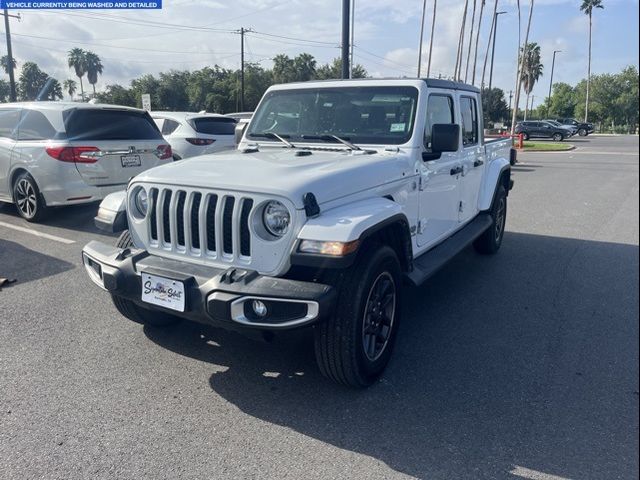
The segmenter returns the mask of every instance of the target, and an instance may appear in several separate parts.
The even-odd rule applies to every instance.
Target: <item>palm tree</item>
[[[541,63],[541,57],[540,46],[536,43],[525,44],[522,50],[521,55],[523,56],[522,63],[523,67],[521,73],[521,82],[527,97],[524,118],[526,121],[529,103],[529,98],[535,84],[543,74],[544,67]]]
[[[85,54],[86,70],[89,83],[92,85],[94,98],[96,94],[95,85],[97,83],[98,75],[103,73],[103,66],[100,59],[98,55],[88,50]]]
[[[427,77],[429,77],[430,73],[432,54],[432,50],[434,37],[434,33],[436,21],[437,4],[437,0],[434,0],[433,14],[432,19],[432,23],[430,37],[429,51],[427,71]]]
[[[65,91],[68,92],[69,96],[73,99],[73,96],[77,89],[77,85],[75,81],[71,79],[68,79],[64,81],[63,86]]]
[[[515,131],[515,127],[517,119],[517,114],[519,105],[521,86],[521,73],[523,70],[524,55],[519,55],[520,58],[517,63],[516,79],[516,83],[514,97],[514,107],[512,115],[511,130],[511,135],[513,135]],[[524,44],[527,45],[528,41],[531,23],[535,0],[530,0],[530,5],[527,28],[525,35]],[[518,17],[520,20],[520,4],[519,0],[517,1],[518,11]]]
[[[68,52],[68,64],[69,68],[73,68],[77,77],[79,78],[80,82],[81,93],[81,97],[84,101],[84,92],[83,87],[82,78],[87,71],[86,52],[79,48],[74,48]]]
[[[584,12],[589,18],[589,31],[588,54],[588,70],[586,90],[586,101],[584,122],[588,121],[589,96],[591,65],[592,36],[592,14],[594,8],[598,8],[603,9],[602,0],[583,0],[580,10]]]
[[[17,65],[15,59],[16,58],[11,58],[11,62],[9,59],[8,55],[5,55],[0,58],[0,65],[7,75],[10,71],[10,65],[9,67],[10,62],[13,70],[17,69]]]
[[[469,41],[466,64],[464,81],[467,82],[468,78],[470,59],[473,41],[473,37],[475,22],[476,8],[477,4],[477,0],[473,0],[473,5],[471,27]]]
[[[483,12],[486,0],[482,0],[481,3],[480,14],[479,12],[478,30],[476,36],[475,46],[475,50],[473,62],[472,77],[472,84],[475,84],[476,68],[477,63],[478,47],[481,30]]]

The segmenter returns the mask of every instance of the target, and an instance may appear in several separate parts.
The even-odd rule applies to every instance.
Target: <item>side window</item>
[[[476,100],[470,97],[461,97],[460,104],[462,121],[463,141],[463,146],[471,146],[477,144],[479,139],[478,132],[478,118]]]
[[[173,120],[169,119],[165,119],[161,131],[163,135],[169,135],[173,133],[178,127],[180,124],[177,122]]]
[[[453,98],[447,95],[433,94],[429,96],[427,106],[427,118],[424,136],[424,145],[427,150],[431,150],[431,137],[433,124],[446,124],[455,123],[453,104]]]
[[[19,121],[20,113],[19,109],[0,109],[0,137],[7,138],[15,138],[15,130]]]
[[[52,139],[56,137],[56,131],[44,114],[40,112],[32,110],[23,110],[20,121],[18,125],[18,140],[41,140]]]

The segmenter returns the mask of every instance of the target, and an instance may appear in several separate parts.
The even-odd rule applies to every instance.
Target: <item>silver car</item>
[[[11,202],[15,204],[20,215],[28,221],[39,221],[50,207],[94,202],[115,191],[125,189],[130,178],[152,167],[172,161],[172,150],[147,112],[134,108],[106,105],[54,102],[9,103],[0,106],[0,202]]]

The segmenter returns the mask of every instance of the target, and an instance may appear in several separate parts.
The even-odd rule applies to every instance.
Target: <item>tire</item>
[[[500,249],[502,242],[506,223],[507,207],[507,196],[504,186],[500,185],[497,190],[490,212],[492,219],[492,225],[479,237],[474,242],[474,247],[479,254],[495,254]]]
[[[20,216],[29,222],[37,222],[45,218],[47,211],[46,205],[35,181],[29,173],[23,172],[17,176],[12,187],[14,203]]]
[[[389,361],[397,333],[400,316],[401,283],[402,279],[400,265],[395,251],[389,246],[371,242],[364,245],[354,264],[349,269],[331,272],[328,283],[334,286],[338,293],[335,312],[332,317],[314,327],[314,342],[316,358],[320,370],[324,376],[336,382],[350,387],[363,388],[372,384],[383,372]],[[387,305],[380,309],[383,300]]]
[[[580,128],[578,131],[578,135],[582,137],[583,137],[588,135],[588,131],[584,128]]]
[[[555,142],[562,142],[564,139],[564,135],[560,133],[555,133],[552,138]]]
[[[125,317],[137,323],[154,327],[165,327],[179,322],[180,318],[167,313],[143,308],[137,305],[131,301],[122,297],[111,294],[112,300],[117,310]],[[116,246],[120,248],[128,248],[133,246],[129,231],[125,230],[118,239]]]
[[[522,134],[523,140],[528,141],[530,138],[529,134],[524,132]]]

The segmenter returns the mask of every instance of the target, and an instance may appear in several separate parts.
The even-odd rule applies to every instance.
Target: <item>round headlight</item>
[[[134,199],[134,203],[138,214],[142,217],[146,217],[148,210],[148,194],[144,188],[139,188],[135,194]]]
[[[280,201],[270,201],[265,207],[263,211],[263,222],[266,229],[269,233],[275,236],[280,237],[286,234],[289,228],[291,219],[290,214],[286,207]]]

